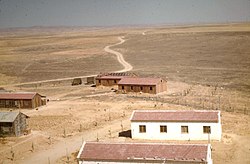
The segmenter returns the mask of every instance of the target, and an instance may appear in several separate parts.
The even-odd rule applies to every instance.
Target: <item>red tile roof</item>
[[[159,78],[147,78],[131,77],[126,77],[122,78],[119,82],[118,85],[156,85],[163,79]]]
[[[33,99],[33,97],[38,93],[34,92],[20,92],[16,93],[6,92],[0,92],[0,99]]]
[[[89,142],[85,142],[79,153],[77,158],[84,161],[110,161],[114,162],[121,161],[128,161],[126,162],[135,161],[137,162],[150,161],[153,163],[157,161],[169,161],[173,160],[178,161],[184,161],[203,162],[207,161],[207,152],[210,145],[200,144],[174,144],[152,143],[111,143]]]
[[[154,121],[175,122],[219,122],[219,116],[220,112],[219,111],[203,110],[137,110],[135,111],[134,111],[131,117],[131,121],[151,121],[156,122]]]

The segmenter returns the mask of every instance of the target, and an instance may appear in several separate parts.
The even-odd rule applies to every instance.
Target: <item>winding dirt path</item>
[[[132,65],[124,60],[123,55],[119,52],[115,51],[109,48],[111,47],[119,45],[124,43],[125,41],[123,38],[125,37],[119,37],[117,38],[121,41],[120,42],[115,44],[106,46],[104,49],[106,52],[111,53],[116,55],[117,57],[118,62],[124,66],[124,69],[117,71],[115,72],[125,72],[129,71],[133,69]]]
[[[112,129],[112,135],[118,136],[117,135],[117,133],[122,130],[120,128],[121,120],[115,120],[111,122],[110,123],[110,124],[103,126],[93,130],[86,131],[75,136],[63,139],[52,145],[45,150],[43,150],[36,152],[31,156],[27,158],[21,160],[15,161],[22,164],[23,163],[48,163],[48,158],[50,161],[50,163],[55,163],[57,160],[66,155],[66,153],[71,153],[76,151],[80,149],[82,142],[83,138],[85,140],[95,140],[96,138],[96,134],[100,135],[99,139],[103,140],[107,140],[108,138],[109,137],[105,136],[109,129]],[[125,41],[122,37],[118,37],[119,41],[121,41],[115,44],[106,46],[103,50],[109,53],[114,54],[118,57],[117,58],[118,62],[122,64],[124,67],[124,69],[115,72],[124,72],[132,70],[133,68],[129,63],[125,61],[122,54],[118,52],[111,49],[110,48],[117,45],[123,44]],[[77,77],[63,78],[47,80],[33,82],[23,83],[18,84],[18,85],[25,84],[32,84],[50,82],[66,80],[69,80],[75,78],[85,78],[91,76],[97,76],[95,75],[89,75],[87,76],[81,76]],[[130,123],[127,118],[125,118],[121,121],[123,121],[124,128],[127,129],[130,127]]]
[[[125,72],[129,71],[133,69],[132,65],[124,60],[123,56],[124,55],[119,52],[115,51],[111,49],[110,48],[117,45],[123,44],[126,40],[124,40],[124,36],[120,37],[118,37],[118,40],[121,42],[116,43],[111,45],[105,46],[104,51],[109,52],[107,53],[115,54],[117,57],[118,62],[124,66],[124,69],[118,71],[114,71],[118,73],[121,72]],[[39,81],[29,82],[14,84],[15,85],[26,85],[42,83],[53,82],[69,80],[71,80],[75,78],[85,78],[93,76],[98,76],[95,74],[93,75],[79,76],[66,78],[62,78],[47,80],[43,80]]]

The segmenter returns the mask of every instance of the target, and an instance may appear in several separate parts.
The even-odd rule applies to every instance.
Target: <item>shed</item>
[[[72,86],[77,85],[81,85],[82,83],[82,79],[80,78],[74,78],[72,82]]]
[[[166,91],[167,89],[166,81],[164,79],[160,78],[139,77],[127,77],[121,79],[118,84],[118,90],[122,92],[141,92],[146,93],[155,94]]]
[[[86,84],[94,84],[95,82],[95,77],[93,76],[89,76],[91,77],[87,77],[87,81]]]
[[[46,97],[39,94],[35,92],[0,92],[0,108],[35,108],[46,104]]]
[[[79,152],[77,157],[79,164],[87,163],[91,164],[96,163],[122,163],[126,164],[133,163],[168,163],[185,164],[189,163],[190,164],[212,164],[211,152],[211,148],[210,144],[175,144],[153,143],[111,143],[89,142],[84,142]]]
[[[221,140],[222,131],[220,115],[220,111],[206,110],[135,110],[132,115],[130,121],[131,119],[131,131],[133,139],[141,139],[164,140]]]
[[[0,112],[0,136],[18,136],[23,135],[26,131],[27,133],[27,123],[26,119],[29,118],[28,116],[20,112]]]

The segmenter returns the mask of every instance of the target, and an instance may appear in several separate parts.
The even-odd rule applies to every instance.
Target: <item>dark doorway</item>
[[[132,138],[131,131],[132,130],[129,130],[125,131],[119,132],[119,137],[121,137]]]

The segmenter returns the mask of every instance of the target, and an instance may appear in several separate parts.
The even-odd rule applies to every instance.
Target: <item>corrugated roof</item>
[[[19,112],[0,112],[0,122],[13,122],[16,118],[18,116]]]
[[[34,92],[12,92],[14,93],[10,92],[1,92],[0,95],[0,99],[33,99],[33,97],[38,93]]]
[[[137,110],[135,111],[134,111],[131,117],[131,121],[158,121],[177,122],[219,122],[219,111],[203,110]]]
[[[97,76],[99,77],[100,76],[129,76],[136,75],[128,72],[120,72],[118,73],[101,73]]]
[[[201,162],[207,161],[208,145],[204,144],[174,144],[152,143],[110,143],[90,142],[86,142],[83,146],[78,155],[81,160],[90,161],[110,161],[114,162],[119,161],[128,161],[126,162],[133,161],[139,162],[146,161],[164,161],[164,159],[167,161],[175,160],[176,161],[186,161]]]
[[[122,78],[119,82],[118,85],[156,85],[163,79],[159,78],[148,78],[132,77],[126,77]]]
[[[99,80],[104,79],[112,79],[110,80],[115,79],[120,79],[124,77],[136,76],[134,75],[136,74],[132,74],[127,72],[123,72],[121,73],[102,73],[98,75],[97,75],[96,79],[98,80],[101,79]]]
[[[101,76],[103,77],[98,77],[95,79],[100,80],[102,79],[105,80],[111,79],[109,80],[119,80],[123,78],[125,76]]]

